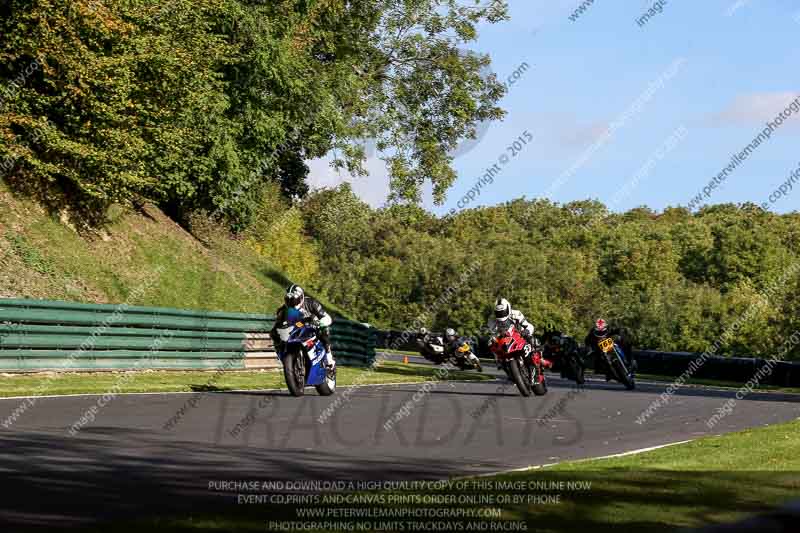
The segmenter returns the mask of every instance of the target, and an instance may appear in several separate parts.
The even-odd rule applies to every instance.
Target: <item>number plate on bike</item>
[[[614,347],[614,343],[615,344],[613,339],[603,339],[605,340],[599,342],[599,345],[601,349],[604,353],[608,353],[612,351]]]

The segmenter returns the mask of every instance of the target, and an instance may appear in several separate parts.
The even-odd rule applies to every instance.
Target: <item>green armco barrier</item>
[[[274,316],[255,313],[235,313],[135,306],[123,304],[88,304],[58,301],[18,299],[0,299],[0,371],[26,371],[51,370],[55,371],[153,369],[213,369],[280,368],[268,334],[274,323]],[[341,364],[365,366],[373,364],[375,357],[375,329],[365,324],[337,318],[333,324],[331,338],[335,355]]]

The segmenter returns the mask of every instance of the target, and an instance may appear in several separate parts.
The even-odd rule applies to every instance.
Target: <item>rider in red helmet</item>
[[[630,341],[629,337],[623,329],[615,327],[611,327],[605,319],[599,317],[585,339],[585,345],[589,354],[594,356],[595,366],[596,371],[602,370],[605,371],[606,381],[610,381],[611,376],[603,355],[598,345],[599,342],[607,338],[613,337],[624,353],[631,366],[630,370],[635,372],[637,365],[633,352],[633,347]]]

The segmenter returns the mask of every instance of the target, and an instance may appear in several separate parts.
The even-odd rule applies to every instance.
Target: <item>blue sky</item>
[[[655,209],[688,204],[767,124],[800,94],[800,0],[667,0],[662,11],[641,27],[635,21],[655,3],[641,0],[595,0],[575,22],[568,18],[581,3],[575,0],[510,0],[511,22],[483,26],[475,49],[492,56],[494,70],[502,80],[526,63],[529,67],[510,88],[501,105],[508,113],[503,121],[490,124],[478,142],[454,160],[459,177],[443,206],[433,206],[427,195],[426,206],[440,215],[450,210],[481,177],[515,139],[528,130],[536,139],[501,167],[502,171],[469,207],[495,204],[520,197],[547,197],[558,202],[597,198],[618,211],[645,205]],[[800,116],[792,116],[714,191],[708,203],[751,201],[761,203],[800,166]],[[333,173],[324,160],[312,162],[312,183],[323,186],[350,180],[358,194],[375,207],[383,203],[387,190],[386,171],[380,159],[369,160],[370,177],[355,179]],[[800,191],[776,202],[772,208],[780,213],[799,209]],[[574,167],[558,188],[552,184]],[[603,134],[615,120],[617,124],[611,136]]]

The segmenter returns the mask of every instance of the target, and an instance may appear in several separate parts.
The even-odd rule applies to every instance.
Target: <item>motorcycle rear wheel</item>
[[[290,394],[295,397],[305,396],[305,362],[302,354],[298,353],[290,353],[283,357],[283,367],[284,375]]]
[[[510,371],[510,374],[520,393],[524,397],[529,397],[531,394],[531,390],[529,380],[523,375],[527,373],[525,371],[522,367],[518,359],[512,359],[507,364]]]

